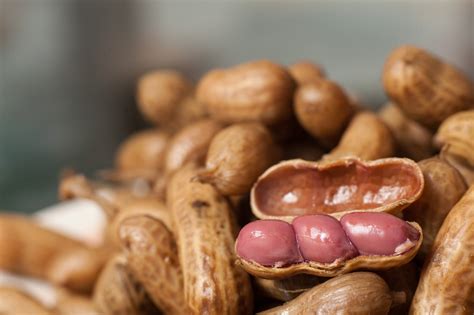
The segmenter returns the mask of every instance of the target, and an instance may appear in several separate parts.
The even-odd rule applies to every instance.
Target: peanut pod
[[[137,215],[139,216],[130,217],[122,221],[119,228],[120,239],[126,256],[129,268],[135,278],[139,280],[146,290],[148,294],[157,307],[166,314],[188,314],[189,310],[183,294],[184,289],[182,272],[179,263],[176,245],[173,235],[163,223],[151,216],[147,215]]]
[[[198,179],[204,182],[213,184],[223,195],[242,195],[248,193],[256,180],[264,171],[278,160],[280,153],[279,149],[273,140],[271,135],[264,125],[257,123],[239,123],[226,128],[219,132],[213,139],[209,147],[206,162],[206,170],[198,175]]]
[[[449,212],[442,225],[436,237],[421,274],[419,283],[410,310],[410,314],[441,314],[474,314],[474,271],[473,267],[474,261],[474,186],[471,186],[464,195]]]
[[[269,125],[288,120],[292,115],[291,105],[295,84],[289,73],[281,66],[266,60],[247,62],[227,69],[218,69],[210,71],[201,78],[197,88],[197,99],[205,105],[211,117],[224,123],[232,123],[248,121],[254,121]]]
[[[278,279],[302,273],[325,277],[332,277],[358,269],[387,269],[405,264],[415,256],[422,242],[422,231],[418,224],[411,222],[406,222],[394,216],[384,213],[358,212],[344,215],[340,222],[331,216],[323,215],[312,215],[297,217],[291,225],[285,221],[273,220],[261,220],[252,222],[246,225],[240,232],[235,245],[239,263],[248,272],[255,276],[270,279]]]
[[[0,218],[0,246],[1,250],[0,261],[0,268],[14,273],[46,279],[57,285],[63,286],[81,292],[89,292],[92,288],[98,275],[108,256],[108,250],[88,247],[84,244],[52,231],[42,228],[33,221],[27,218],[15,215],[3,214]]]
[[[254,215],[261,219],[279,219],[291,222],[295,216],[307,214],[325,213],[335,217],[339,217],[348,212],[364,211],[385,212],[396,214],[418,199],[421,195],[424,185],[423,175],[417,164],[411,160],[400,158],[389,158],[366,162],[353,158],[322,162],[312,162],[300,160],[294,160],[284,161],[273,166],[260,176],[251,191],[251,204]]]
[[[325,72],[322,66],[318,65],[306,60],[302,60],[288,67],[288,71],[289,71],[291,75],[298,84],[299,85],[303,85],[312,82],[316,82],[321,79],[324,79],[326,76]]]
[[[176,172],[169,184],[167,194],[167,202],[173,215],[177,238],[180,264],[183,272],[184,284],[184,295],[190,309],[190,313],[197,314],[205,313],[210,314],[246,314],[251,313],[253,303],[250,282],[247,274],[240,268],[234,264],[235,256],[233,248],[236,232],[235,221],[233,217],[227,200],[222,197],[212,185],[200,183],[194,180],[198,172],[191,164]]]
[[[315,286],[323,282],[321,278],[317,277],[313,277],[306,275],[297,275],[282,279],[276,279],[276,280],[260,278],[255,278],[254,281],[258,291],[264,295],[268,297],[282,301],[289,301],[295,298],[299,295],[309,290]]]
[[[383,83],[386,93],[402,110],[408,117],[430,128],[435,128],[444,120],[454,113],[474,107],[474,84],[467,76],[450,64],[426,51],[413,46],[402,46],[392,51],[386,61],[383,72]]]
[[[368,314],[381,315],[388,314],[390,308],[405,302],[404,292],[392,292],[383,279],[375,274],[367,272],[357,272],[340,276],[327,281],[302,294],[293,300],[275,308],[259,313],[262,315],[282,315],[313,314],[364,315]]]
[[[16,289],[7,287],[0,287],[0,314],[5,315],[31,314],[38,315],[51,315],[54,313],[45,308],[45,307],[28,295]]]
[[[328,154],[324,156],[325,161],[345,157],[358,157],[364,160],[373,160],[393,156],[395,151],[395,142],[391,133],[387,126],[373,113],[367,112],[360,112],[354,116],[342,136],[337,146]]]

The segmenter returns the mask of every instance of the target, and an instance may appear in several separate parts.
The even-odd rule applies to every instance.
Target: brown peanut
[[[206,170],[199,174],[198,178],[203,182],[210,183],[214,185],[223,195],[232,196],[245,194],[249,192],[253,184],[262,173],[279,159],[280,152],[271,135],[264,125],[257,123],[239,123],[226,128],[219,132],[213,139],[208,150],[206,162]]]
[[[421,274],[419,284],[411,306],[410,313],[415,315],[428,314],[474,314],[474,271],[472,267],[474,263],[474,188],[472,185],[447,215],[436,237]]]
[[[182,268],[184,280],[184,295],[192,314],[251,314],[253,304],[251,287],[248,275],[234,263],[235,257],[233,246],[237,231],[230,207],[227,201],[212,185],[200,183],[194,180],[198,172],[191,164],[175,173],[169,184],[167,194],[167,202],[172,213],[176,230],[180,263]]]
[[[207,110],[213,119],[226,123],[234,123],[248,121],[254,121],[269,125],[288,120],[292,114],[291,105],[295,84],[289,73],[281,66],[266,60],[260,60],[242,64],[226,69],[217,69],[209,72],[201,78],[196,91],[198,100],[206,105]]]
[[[42,305],[31,297],[24,293],[16,289],[7,287],[0,287],[0,315],[16,315],[20,314],[43,315],[51,315],[54,313],[47,309]]]
[[[123,221],[120,226],[119,231],[121,242],[127,258],[128,265],[135,278],[142,284],[157,307],[166,314],[188,314],[189,310],[183,294],[184,287],[182,271],[179,263],[176,245],[173,235],[169,229],[162,223],[158,220],[148,215],[141,215],[128,218]]]
[[[255,278],[255,283],[258,290],[266,296],[275,299],[282,301],[289,301],[295,298],[299,295],[309,290],[313,287],[323,282],[322,278],[305,275],[296,275],[283,279],[273,280],[261,278]]]
[[[442,147],[441,158],[448,162],[458,169],[468,185],[474,184],[474,110],[456,113],[444,121],[439,128],[435,136],[435,143],[440,147]]]
[[[428,52],[419,48],[407,45],[395,49],[389,56],[386,61],[383,72],[383,82],[386,93],[402,110],[408,117],[430,128],[436,128],[441,122],[454,113],[474,107],[474,84],[467,76],[453,66]]]
[[[358,157],[364,160],[373,160],[393,156],[395,151],[395,145],[393,137],[389,129],[375,114],[368,112],[361,112],[354,116],[349,125],[343,134],[337,146],[322,158],[328,160],[336,159],[344,157]]]
[[[412,159],[416,161],[428,158],[433,155],[434,151],[432,144],[432,135],[431,131],[420,124],[406,117],[400,109],[392,103],[389,103],[384,106],[378,115],[391,131],[401,155]]]
[[[9,271],[25,275],[46,279],[57,285],[63,286],[81,292],[89,292],[92,288],[98,275],[108,256],[108,250],[88,247],[84,244],[52,231],[44,229],[28,218],[13,215],[3,214],[0,218],[0,247],[2,251],[0,258],[0,268]]]
[[[262,315],[272,315],[283,314],[287,315],[306,314],[336,314],[367,315],[365,314],[383,315],[388,314],[390,308],[405,302],[405,297],[403,292],[392,292],[383,279],[375,274],[367,272],[357,272],[340,276],[329,280],[321,284],[302,294],[293,300],[281,306],[259,313]]]
[[[160,314],[150,299],[145,290],[131,274],[128,268],[126,260],[123,256],[115,256],[108,261],[97,282],[94,290],[93,299],[101,314],[108,315],[127,315]]]
[[[312,62],[307,60],[303,60],[291,65],[288,69],[290,73],[297,83],[301,85],[312,82],[315,82],[325,77],[326,75],[324,69],[320,65],[312,63]]]
[[[213,138],[223,127],[221,124],[209,119],[205,119],[191,124],[187,126],[173,136],[169,144],[165,157],[165,169],[168,174],[175,171],[184,165],[189,162],[196,162],[202,164],[204,163],[208,150],[210,144]]]
[[[418,162],[423,174],[425,183],[425,187],[420,198],[404,211],[404,217],[408,220],[418,222],[422,227],[424,234],[424,240],[419,253],[418,258],[422,261],[430,251],[438,231],[447,215],[451,209],[463,195],[467,188],[462,178],[455,168],[436,157]]]
[[[354,112],[353,106],[343,90],[334,82],[323,79],[317,81],[304,84],[299,86],[295,94],[294,101],[294,109],[298,120],[305,130],[313,136],[321,144],[326,147],[332,147],[336,144]]]
[[[193,86],[181,73],[171,70],[158,70],[146,74],[141,77],[137,86],[137,99],[138,107],[145,118],[153,123],[164,126],[166,129],[175,130],[180,128],[193,121],[203,118],[206,114],[204,106],[195,100],[193,96]]]

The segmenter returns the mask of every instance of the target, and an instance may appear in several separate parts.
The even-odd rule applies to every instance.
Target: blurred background
[[[315,2],[289,1],[234,1],[228,2],[166,1],[0,0],[0,209],[31,212],[56,202],[57,179],[62,169],[68,166],[87,173],[112,166],[114,152],[119,142],[132,131],[146,126],[136,110],[134,98],[135,82],[141,73],[156,68],[177,68],[196,81],[208,68],[232,65],[252,59],[266,58],[288,65],[300,59],[309,59],[324,65],[331,78],[339,82],[365,103],[376,108],[386,100],[379,80],[384,59],[391,49],[407,42],[428,49],[460,67],[473,79],[474,75],[474,1],[319,1]]]

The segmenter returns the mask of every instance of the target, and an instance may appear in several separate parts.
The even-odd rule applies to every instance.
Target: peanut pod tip
[[[357,212],[344,215],[339,221],[331,216],[321,214],[301,216],[294,219],[292,224],[279,220],[260,220],[252,222],[243,227],[238,236],[235,246],[239,264],[247,271],[255,276],[272,279],[282,278],[301,273],[305,273],[318,276],[331,277],[359,269],[386,269],[402,265],[410,261],[414,257],[421,245],[423,237],[421,228],[417,223],[404,221],[390,214],[371,212]]]
[[[418,165],[412,160],[401,158],[388,158],[365,162],[354,158],[323,162],[312,162],[301,160],[290,160],[282,162],[268,169],[257,181],[251,190],[251,203],[253,215],[261,219],[278,219],[290,222],[298,215],[324,213],[338,218],[348,212],[366,211],[375,212],[384,212],[396,214],[419,198],[423,190],[424,184],[423,175]]]

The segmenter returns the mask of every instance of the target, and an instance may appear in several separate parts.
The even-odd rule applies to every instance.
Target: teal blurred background
[[[374,107],[380,106],[385,100],[380,81],[381,68],[388,51],[401,44],[410,43],[429,49],[458,66],[474,78],[474,1],[320,1],[314,2],[290,1],[220,2],[168,1],[0,0],[0,209],[31,212],[55,202],[58,175],[63,168],[71,167],[87,173],[111,166],[115,148],[122,138],[134,130],[146,126],[135,109],[134,88],[137,77],[146,70],[163,67],[177,68],[195,79],[211,67],[232,65],[249,59],[268,58],[286,65],[304,57],[325,65],[330,77],[341,83],[364,102]]]

